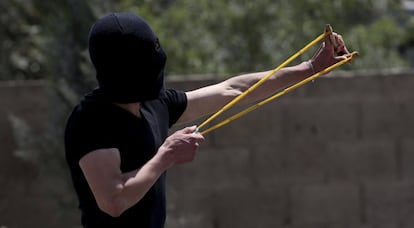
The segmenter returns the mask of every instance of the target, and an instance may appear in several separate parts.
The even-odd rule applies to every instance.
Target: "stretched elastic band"
[[[268,98],[237,113],[209,128],[201,132],[202,135],[204,135],[237,119],[258,108],[292,91],[309,82],[314,80],[318,77],[328,73],[334,69],[350,61],[356,56],[358,55],[358,52],[353,52],[345,59],[335,64],[330,66],[319,72],[293,85],[283,90]]]

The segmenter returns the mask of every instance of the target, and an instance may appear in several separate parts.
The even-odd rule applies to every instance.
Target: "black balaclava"
[[[118,103],[129,103],[140,102],[159,98],[164,91],[164,69],[166,61],[166,55],[161,46],[157,37],[146,22],[138,16],[128,13],[113,13],[98,20],[91,29],[89,36],[89,53],[96,70],[99,86],[98,90],[108,101]]]

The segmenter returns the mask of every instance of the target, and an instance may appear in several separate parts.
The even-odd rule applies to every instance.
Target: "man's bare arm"
[[[188,102],[187,108],[177,123],[182,123],[193,120],[217,111],[226,104],[242,93],[261,79],[270,73],[272,71],[266,71],[236,76],[214,85],[209,86],[192,91],[186,93]],[[242,105],[256,101],[267,97],[271,95],[275,92],[301,80],[305,79],[313,74],[313,69],[307,61],[298,65],[282,69],[271,77],[259,87],[244,98],[238,104]]]
[[[93,151],[87,154],[80,159],[79,164],[92,191],[100,209],[111,216],[116,217],[120,215],[126,210],[141,200],[148,191],[154,184],[163,172],[173,165],[192,161],[199,146],[204,139],[200,134],[193,134],[195,127],[188,127],[174,133],[166,139],[153,158],[140,168],[127,173],[122,173],[120,168],[121,160],[119,150],[115,148],[101,149]]]
[[[333,33],[333,37],[339,45],[336,49],[336,52],[343,54],[340,56],[335,56],[335,48],[327,35],[324,41],[311,60],[294,66],[283,68],[271,77],[259,87],[247,96],[241,100],[239,104],[244,104],[265,98],[282,89],[290,85],[302,80],[342,60],[349,54],[341,35]],[[195,90],[186,93],[188,102],[186,110],[178,121],[178,123],[182,123],[194,120],[217,111],[226,104],[246,90],[258,81],[267,75],[270,71],[262,72],[241,75],[230,78],[220,83]]]

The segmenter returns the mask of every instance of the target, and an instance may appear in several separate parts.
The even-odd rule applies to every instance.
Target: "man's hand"
[[[177,131],[167,138],[160,148],[158,152],[162,156],[162,160],[167,163],[169,167],[175,164],[179,164],[193,161],[200,144],[204,142],[204,138],[201,134],[195,133],[196,125],[191,127],[187,127],[181,130]]]
[[[347,48],[343,39],[342,36],[336,33],[332,33],[332,34],[325,37],[324,41],[314,55],[311,60],[315,73],[321,71],[326,68],[346,58],[350,53]],[[331,39],[333,39],[337,46],[334,45]]]

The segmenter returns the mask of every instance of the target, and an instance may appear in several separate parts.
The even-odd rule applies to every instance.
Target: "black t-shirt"
[[[82,213],[82,223],[84,227],[114,227],[121,228],[125,227],[156,228],[163,227],[166,215],[165,202],[165,172],[141,200],[135,205],[124,212],[121,216],[114,218],[100,210],[79,165],[79,160],[88,153],[98,149],[109,148],[117,148],[120,152],[122,172],[128,172],[140,168],[154,155],[167,136],[168,130],[178,119],[185,110],[187,103],[185,93],[168,89],[160,99],[141,103],[141,118],[138,118],[131,113],[113,104],[106,102],[99,96],[99,91],[95,90],[84,98],[80,104],[75,107],[68,120],[65,132],[65,142],[66,158],[72,178],[73,184],[79,200],[79,207]]]

